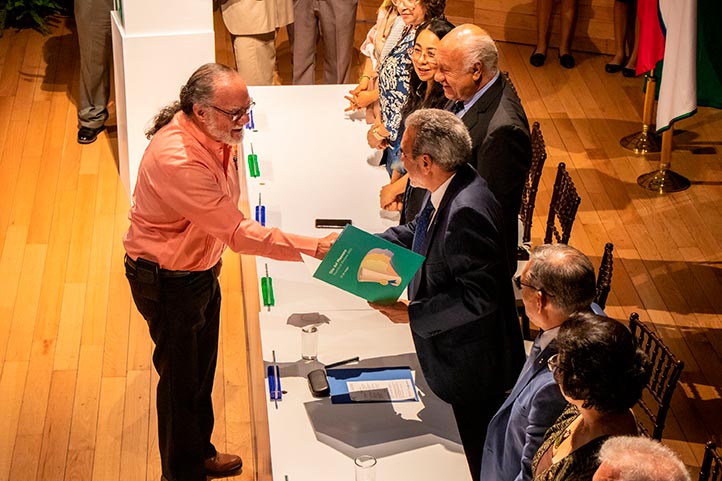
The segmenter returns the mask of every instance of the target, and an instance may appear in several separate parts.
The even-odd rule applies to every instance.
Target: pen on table
[[[250,144],[251,152],[248,156],[249,175],[253,178],[260,176],[260,172],[257,155],[255,154],[252,141]]]
[[[355,357],[344,360],[332,363],[324,366],[326,370],[327,369],[336,367],[350,363],[359,361],[359,357],[357,356]]]
[[[269,275],[268,270],[268,266],[269,265],[265,264],[265,276],[261,280],[262,297],[264,306],[267,306],[269,313],[272,307],[275,303],[272,280]]]
[[[261,224],[263,226],[265,226],[266,216],[265,217],[266,210],[264,205],[262,205],[261,194],[260,192],[259,194],[258,205],[256,206],[255,213],[255,220]]]
[[[253,112],[252,110],[248,112],[249,118],[249,122],[247,122],[246,127],[247,128],[251,130],[255,130],[255,125],[253,116]]]
[[[279,375],[280,375],[280,371],[277,364],[275,350],[272,351],[274,376],[273,394],[272,398],[273,398],[276,410],[278,407],[278,399],[280,392],[279,386],[280,382]]]

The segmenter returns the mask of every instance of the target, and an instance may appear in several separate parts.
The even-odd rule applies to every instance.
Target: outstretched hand
[[[392,304],[386,305],[370,302],[369,301],[369,306],[379,311],[391,320],[391,322],[399,324],[408,324],[410,321],[409,316],[408,305],[409,301],[401,299]]]

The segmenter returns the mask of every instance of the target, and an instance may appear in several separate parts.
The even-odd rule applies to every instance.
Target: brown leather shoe
[[[213,457],[209,458],[204,461],[204,465],[207,475],[217,477],[222,477],[234,474],[242,467],[242,461],[241,457],[233,454],[222,453],[218,453]]]

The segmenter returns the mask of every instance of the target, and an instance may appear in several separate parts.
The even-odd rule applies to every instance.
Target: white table
[[[273,281],[276,304],[271,311],[246,309],[246,316],[259,318],[263,363],[253,367],[252,389],[264,391],[255,395],[254,415],[262,419],[267,414],[272,476],[265,471],[263,458],[259,459],[259,479],[302,481],[332,481],[353,480],[355,456],[369,453],[377,458],[377,481],[470,480],[451,409],[430,391],[419,368],[408,325],[395,325],[360,299],[312,278],[304,264],[277,262],[258,257],[255,272],[252,263],[244,263],[244,282],[258,282],[267,265]],[[258,201],[259,191],[267,208],[266,225],[301,234],[322,236],[331,231],[314,228],[314,218],[350,218],[357,227],[378,233],[394,223],[381,218],[378,206],[379,188],[389,180],[384,168],[372,165],[366,160],[375,153],[365,144],[368,127],[360,116],[345,115],[343,96],[352,86],[250,87],[256,106],[254,117],[257,132],[247,132],[244,147],[247,155],[251,142],[259,160],[260,178],[246,177],[251,211]],[[313,399],[307,385],[306,374],[322,364],[301,361],[301,325],[318,323],[320,362],[327,363],[359,355],[362,367],[411,366],[421,395],[419,402],[332,405],[329,398]],[[285,393],[277,408],[269,398],[268,385],[262,377],[275,352]],[[264,421],[257,424],[259,444],[265,441]]]

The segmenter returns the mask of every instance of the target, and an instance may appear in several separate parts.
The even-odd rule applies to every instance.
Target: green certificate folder
[[[424,261],[424,257],[407,249],[380,238],[351,225],[347,225],[315,272],[314,277],[372,302],[391,303],[397,300]]]

